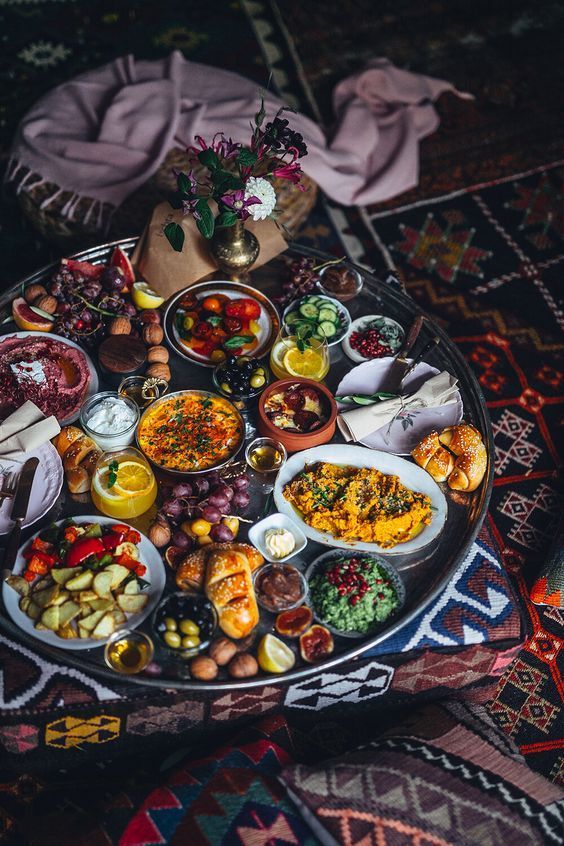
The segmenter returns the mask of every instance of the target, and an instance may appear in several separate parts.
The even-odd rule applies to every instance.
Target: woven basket
[[[185,170],[191,166],[186,154],[183,150],[176,148],[170,151],[154,176],[136,191],[112,214],[110,205],[103,208],[102,220],[110,218],[109,229],[105,230],[103,223],[98,223],[98,215],[90,212],[92,201],[87,198],[80,200],[75,207],[72,221],[63,215],[62,211],[72,196],[72,192],[62,191],[45,208],[41,208],[42,203],[59,191],[57,184],[43,182],[40,175],[31,174],[17,196],[23,213],[47,240],[56,244],[68,252],[99,243],[101,239],[126,237],[142,232],[155,206],[169,196],[176,189],[173,168]],[[304,192],[288,180],[273,180],[277,196],[278,222],[286,228],[291,236],[295,235],[306,220],[315,203],[317,195],[317,184],[305,174],[302,180]]]

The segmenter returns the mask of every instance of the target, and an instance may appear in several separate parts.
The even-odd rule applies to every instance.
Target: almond
[[[149,363],[160,363],[167,364],[169,360],[169,351],[163,346],[158,345],[150,347],[147,352],[147,359]]]

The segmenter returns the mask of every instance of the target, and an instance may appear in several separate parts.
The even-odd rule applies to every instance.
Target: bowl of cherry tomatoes
[[[279,318],[274,304],[261,292],[249,286],[238,283],[210,281],[189,287],[175,295],[169,304],[165,313],[164,328],[168,342],[179,354],[193,362],[205,366],[214,367],[231,357],[245,356],[260,357],[267,354],[275,339],[279,328]]]

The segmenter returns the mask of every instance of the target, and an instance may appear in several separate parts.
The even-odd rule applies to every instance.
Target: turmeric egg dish
[[[351,542],[359,541],[377,544],[383,548],[390,548],[413,539],[432,520],[432,508],[429,496],[411,490],[402,484],[398,476],[385,474],[373,468],[362,468],[319,462],[305,468],[284,487],[283,496],[296,509],[307,524],[318,531],[330,533],[336,540]]]
[[[190,473],[202,472],[221,465],[228,461],[242,446],[244,431],[242,417],[227,399],[202,391],[190,390],[169,395],[156,402],[145,411],[138,426],[137,437],[140,448],[155,465],[168,470]]]

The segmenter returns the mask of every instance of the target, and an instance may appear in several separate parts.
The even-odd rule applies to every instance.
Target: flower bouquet
[[[221,230],[233,229],[231,239],[240,238],[244,222],[250,217],[257,222],[276,215],[276,194],[271,179],[276,178],[287,179],[299,186],[302,172],[299,160],[308,153],[302,135],[289,127],[289,121],[281,115],[290,109],[280,108],[273,120],[264,124],[266,115],[263,101],[260,108],[255,116],[249,145],[233,141],[221,132],[217,133],[209,145],[201,136],[195,136],[196,146],[189,147],[187,151],[191,157],[205,167],[204,177],[196,177],[193,167],[188,173],[175,171],[177,189],[170,202],[173,207],[193,216],[199,231],[205,239],[210,240]],[[184,231],[178,223],[173,222],[164,226],[164,233],[174,250],[181,251],[184,243]],[[258,243],[251,232],[244,234],[256,242],[255,260],[258,253]],[[217,213],[213,209],[210,200],[217,205]]]

